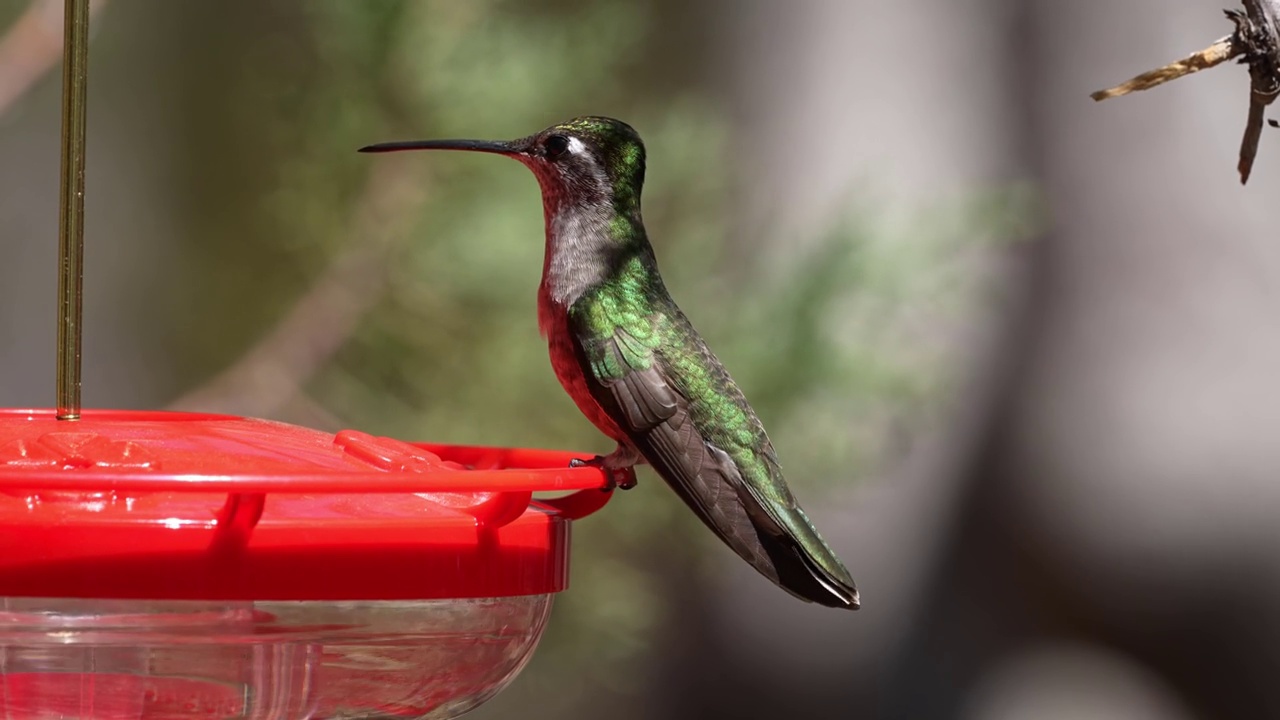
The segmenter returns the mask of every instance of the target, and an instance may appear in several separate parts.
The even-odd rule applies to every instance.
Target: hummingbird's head
[[[621,121],[607,117],[585,116],[552,126],[530,136],[512,141],[436,140],[384,143],[361,148],[360,152],[387,152],[405,150],[462,150],[496,153],[517,159],[532,170],[538,179],[547,209],[558,211],[572,208],[612,206],[618,214],[638,213],[645,168],[645,151],[640,137],[631,126]]]

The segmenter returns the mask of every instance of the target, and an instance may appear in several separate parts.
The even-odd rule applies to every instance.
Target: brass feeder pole
[[[84,176],[86,139],[87,61],[89,18],[89,0],[65,0],[60,216],[58,337],[57,358],[57,420],[78,420],[81,408],[81,378]]]

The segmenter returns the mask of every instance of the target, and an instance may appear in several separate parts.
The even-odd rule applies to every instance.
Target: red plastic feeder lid
[[[558,592],[567,585],[569,521],[598,510],[609,499],[602,471],[567,467],[574,453],[408,443],[348,430],[333,434],[275,422],[218,415],[158,412],[85,411],[78,422],[56,421],[51,410],[0,410],[0,596],[142,599],[332,600],[425,599],[510,596]],[[532,499],[534,491],[579,491],[555,499]]]

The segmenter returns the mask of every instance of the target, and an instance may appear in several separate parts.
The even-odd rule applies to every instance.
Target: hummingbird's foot
[[[609,493],[615,489],[628,490],[636,486],[637,482],[632,466],[613,467],[616,453],[609,456],[596,455],[589,460],[572,459],[569,464],[571,468],[582,467],[596,467],[604,470],[607,478],[607,484],[602,490]]]

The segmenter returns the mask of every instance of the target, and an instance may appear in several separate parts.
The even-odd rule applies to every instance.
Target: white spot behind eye
[[[570,154],[580,154],[585,148],[584,144],[578,137],[570,137],[568,141],[567,149]]]

